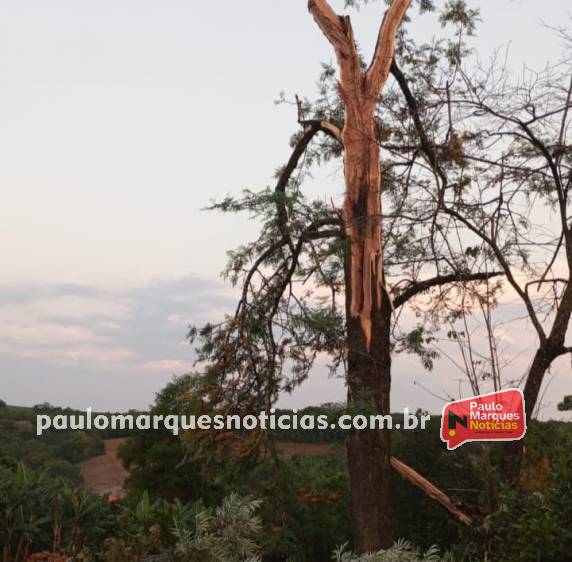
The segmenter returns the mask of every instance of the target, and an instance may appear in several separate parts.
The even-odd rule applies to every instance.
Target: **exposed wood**
[[[384,294],[383,287],[383,263],[381,197],[382,184],[379,145],[376,138],[374,114],[376,104],[389,74],[394,54],[396,33],[412,0],[394,0],[386,13],[380,28],[373,58],[367,72],[362,70],[350,20],[348,16],[338,16],[326,0],[310,0],[308,4],[309,9],[320,28],[334,48],[340,70],[339,88],[345,107],[345,119],[341,137],[344,148],[344,169],[346,188],[346,197],[344,205],[344,217],[347,234],[351,241],[351,263],[352,293],[351,316],[359,319],[369,349],[371,341],[371,316],[373,307],[379,307]]]
[[[373,59],[367,71],[363,70],[349,17],[337,15],[326,0],[309,0],[308,7],[319,27],[334,48],[340,72],[339,91],[344,104],[344,123],[341,132],[333,135],[341,140],[344,152],[345,199],[343,209],[343,218],[346,235],[350,240],[350,248],[345,258],[345,274],[348,363],[347,382],[349,404],[372,403],[378,413],[389,414],[389,398],[391,382],[391,361],[390,344],[392,304],[384,285],[383,264],[380,148],[376,134],[375,108],[388,75],[395,48],[396,33],[412,0],[393,0],[381,24]],[[376,431],[352,431],[348,438],[348,464],[350,476],[350,497],[353,543],[357,552],[369,552],[389,547],[393,542],[393,518],[390,477],[390,436],[388,430]]]
[[[459,508],[446,494],[409,466],[395,458],[391,456],[391,466],[404,478],[425,492],[430,497],[439,503],[464,524],[467,525],[472,525],[472,519]]]
[[[381,91],[389,75],[395,52],[395,37],[410,4],[410,1],[394,1],[386,13],[379,31],[376,47],[372,61],[367,73],[367,89],[374,93]]]

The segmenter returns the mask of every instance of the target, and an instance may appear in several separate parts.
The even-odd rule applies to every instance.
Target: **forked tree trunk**
[[[340,72],[339,90],[344,103],[345,117],[341,138],[344,149],[344,169],[346,189],[344,208],[345,227],[351,242],[351,267],[352,299],[349,312],[353,318],[358,318],[365,338],[366,350],[370,348],[372,325],[373,299],[381,300],[383,281],[383,259],[381,205],[381,180],[379,147],[376,133],[375,108],[389,74],[394,55],[396,34],[410,4],[411,0],[394,0],[385,15],[379,30],[378,38],[372,61],[365,72],[362,67],[349,17],[336,15],[326,0],[309,0],[308,7],[318,25],[335,50]]]
[[[348,358],[348,404],[371,406],[375,412],[384,415],[390,412],[389,400],[391,381],[390,340],[391,305],[383,286],[383,262],[381,200],[382,185],[379,147],[376,134],[375,109],[382,89],[388,77],[394,54],[396,33],[412,0],[394,0],[383,18],[372,62],[365,72],[362,68],[349,17],[338,17],[326,0],[309,0],[308,7],[317,23],[334,48],[340,71],[339,89],[345,106],[345,121],[340,136],[344,149],[344,170],[346,189],[344,208],[344,223],[351,247],[347,257],[345,274]],[[389,430],[373,431],[364,430],[351,432],[348,442],[353,548],[359,552],[367,552],[390,546],[393,540],[392,511],[390,487],[391,456]]]

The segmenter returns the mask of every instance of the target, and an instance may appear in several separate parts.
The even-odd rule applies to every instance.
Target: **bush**
[[[222,505],[212,512],[206,510],[198,513],[196,517],[195,528],[191,531],[187,529],[176,527],[175,534],[178,540],[175,549],[176,559],[186,562],[256,562],[261,560],[257,554],[259,548],[256,541],[261,531],[261,521],[255,514],[260,505],[259,501],[241,497],[235,494],[231,495],[223,500]]]
[[[344,545],[338,548],[334,553],[334,558],[335,562],[441,562],[445,560],[440,557],[436,547],[432,547],[424,553],[415,548],[409,543],[405,541],[398,541],[394,546],[389,549],[379,551],[375,553],[356,555],[346,550],[346,546]]]
[[[530,459],[531,449],[527,449],[528,460],[522,477],[517,487],[502,486],[498,499],[498,509],[484,518],[481,525],[466,531],[471,536],[466,547],[460,548],[460,543],[452,547],[456,552],[471,552],[476,560],[490,559],[498,562],[569,562],[572,549],[572,438],[561,435],[561,441],[556,448],[552,448],[552,454],[537,458],[537,451],[533,453],[534,461]]]

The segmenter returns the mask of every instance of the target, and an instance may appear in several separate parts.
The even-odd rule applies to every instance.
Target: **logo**
[[[513,441],[522,439],[526,432],[526,418],[524,408],[524,398],[522,392],[517,388],[476,396],[444,405],[441,422],[441,438],[447,445],[448,450],[454,450],[465,442],[478,441]]]

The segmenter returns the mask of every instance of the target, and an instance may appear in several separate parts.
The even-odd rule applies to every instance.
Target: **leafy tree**
[[[572,68],[567,57],[561,65],[538,72],[527,70],[521,80],[512,82],[507,68],[493,59],[490,66],[484,68],[472,61],[472,67],[459,63],[451,79],[430,84],[430,98],[421,102],[411,86],[411,77],[394,61],[391,71],[408,104],[418,139],[415,144],[435,173],[435,195],[439,202],[439,210],[478,243],[474,246],[485,256],[489,267],[502,271],[509,287],[519,298],[539,343],[526,374],[524,386],[525,408],[528,420],[535,414],[545,374],[557,359],[572,352],[566,340],[572,314],[572,223],[570,216],[572,177],[572,152],[569,126],[572,106]],[[421,117],[424,102],[434,109],[442,106],[446,120],[443,135],[458,166],[445,167],[439,157],[444,142],[436,142],[434,132]],[[522,442],[505,448],[505,474],[508,479],[518,479],[522,454]]]
[[[97,543],[109,529],[106,525],[109,508],[103,499],[82,490],[70,487],[68,482],[51,476],[44,472],[35,472],[20,463],[12,466],[0,465],[0,543],[3,547],[3,562],[24,562],[33,551],[48,550],[64,550],[71,555],[76,554],[81,550],[86,542]]]
[[[407,96],[392,86],[379,98],[393,52],[391,42],[406,3],[395,1],[381,27],[376,54],[368,71],[361,61],[348,17],[339,18],[324,1],[309,3],[310,10],[336,50],[341,70],[341,89],[336,80],[336,69],[326,65],[320,80],[319,97],[313,102],[298,100],[298,118],[302,130],[292,138],[292,153],[285,167],[279,170],[275,187],[214,202],[211,208],[224,212],[246,212],[261,222],[260,238],[231,252],[225,276],[242,289],[236,312],[220,323],[190,329],[204,370],[204,412],[244,413],[270,409],[280,393],[290,391],[308,377],[318,357],[328,356],[332,374],[342,373],[348,385],[348,402],[354,410],[390,414],[391,353],[408,352],[417,354],[428,369],[437,355],[431,348],[432,334],[427,328],[444,314],[455,314],[459,293],[468,284],[489,281],[499,275],[483,255],[467,252],[456,223],[441,212],[441,200],[433,195],[436,162],[447,171],[463,167],[462,158],[458,152],[459,138],[449,130],[431,162],[424,161]],[[390,479],[391,452],[389,431],[352,431],[348,438],[353,543],[357,551],[369,551],[393,544]],[[399,37],[397,56],[411,74],[410,81],[416,85],[417,116],[436,136],[445,128],[426,101],[432,82],[454,77],[463,54],[463,39],[477,15],[460,2],[446,4],[442,22],[454,25],[456,42],[438,41],[417,47],[404,33]],[[312,167],[345,156],[346,199],[342,210],[322,200],[309,201],[301,188]],[[253,455],[265,437],[252,432],[224,438],[242,441],[234,450]],[[424,318],[410,331],[396,322],[408,306]],[[417,298],[431,292],[431,305],[423,307]],[[229,445],[213,435],[210,442],[220,450]],[[383,152],[381,183],[378,171],[380,148]],[[363,132],[351,124],[365,118]]]
[[[119,456],[129,473],[125,484],[128,491],[138,497],[146,491],[154,498],[161,498],[171,500],[179,499],[185,502],[196,501],[201,499],[208,505],[218,502],[224,495],[224,489],[214,478],[208,479],[199,460],[186,455],[183,442],[169,430],[164,428],[154,431],[136,430],[119,450]],[[192,376],[187,375],[173,379],[156,397],[155,402],[149,413],[151,415],[193,414],[197,405],[193,393],[194,382]]]
[[[572,546],[572,466],[570,434],[562,435],[560,443],[552,448],[551,456],[541,458],[533,465],[529,465],[519,488],[504,486],[499,495],[498,508],[492,513],[485,517],[481,525],[473,530],[472,552],[481,558],[486,556],[500,562],[527,562],[535,560],[546,562],[563,562],[569,559]]]
[[[233,493],[223,501],[221,506],[216,508],[213,513],[207,510],[197,513],[193,531],[176,525],[175,534],[177,541],[174,551],[177,559],[186,562],[261,562],[258,552],[259,548],[255,540],[261,532],[261,521],[255,514],[260,505],[259,501],[248,498],[242,498]]]

